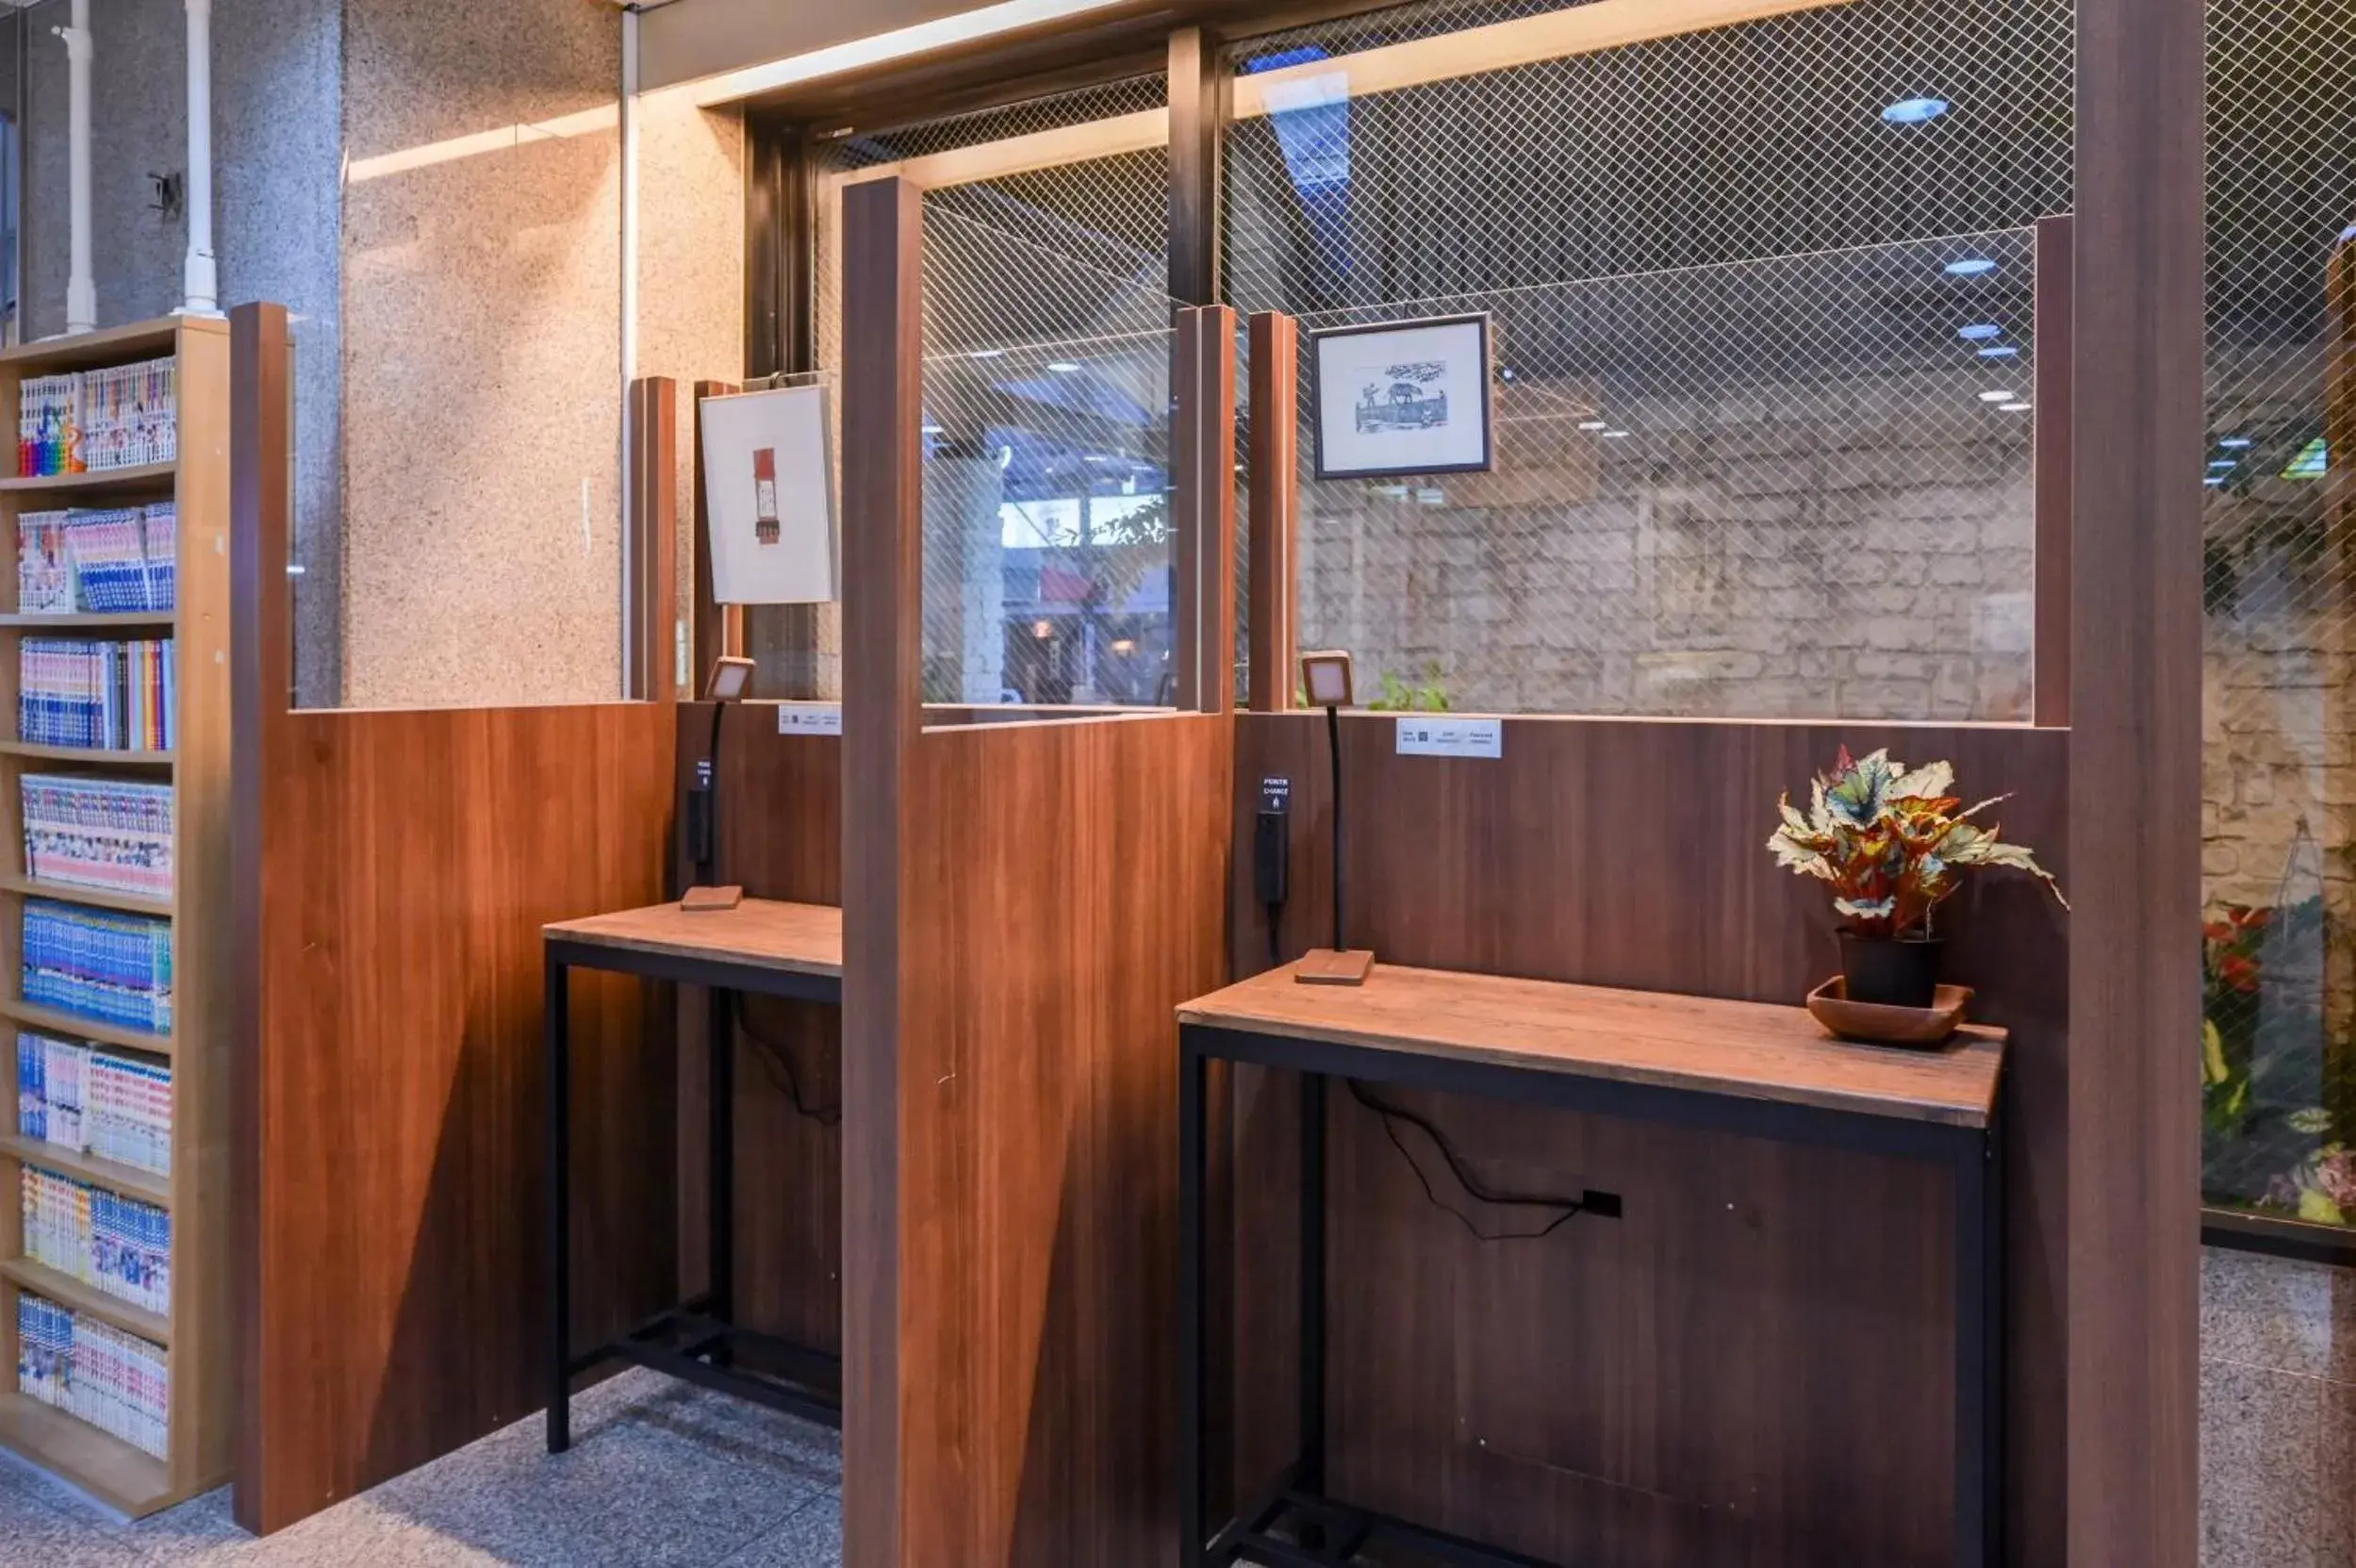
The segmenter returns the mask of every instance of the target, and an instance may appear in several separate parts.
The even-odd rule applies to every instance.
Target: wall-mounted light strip
[[[997,4],[706,78],[690,88],[699,106],[715,106],[990,36],[1108,8],[1123,0],[1004,0]]]

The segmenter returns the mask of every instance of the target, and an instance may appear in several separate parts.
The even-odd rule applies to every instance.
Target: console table
[[[1801,1008],[1382,966],[1359,988],[1299,984],[1287,965],[1180,1007],[1180,1562],[1187,1568],[1257,1562],[1275,1568],[1339,1568],[1370,1543],[1387,1542],[1475,1568],[1554,1568],[1537,1560],[1355,1506],[1327,1494],[1325,1469],[1325,1088],[1332,1078],[1542,1103],[1574,1111],[1922,1160],[1951,1172],[1954,1291],[1953,1559],[1959,1568],[1986,1568],[2002,1552],[2002,1173],[1997,1111],[2006,1041],[2003,1031],[1969,1025],[1938,1050],[1898,1049],[1833,1041]],[[1302,1073],[1299,1453],[1273,1487],[1231,1519],[1209,1524],[1205,1378],[1220,1369],[1206,1357],[1205,1200],[1207,1065],[1215,1058]]]

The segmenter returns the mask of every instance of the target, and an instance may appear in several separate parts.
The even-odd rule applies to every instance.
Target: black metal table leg
[[[547,1081],[549,1291],[550,1296],[547,1429],[547,1448],[552,1453],[562,1453],[569,1447],[569,1147],[568,967],[552,950],[544,952],[544,1047]]]
[[[2002,1219],[1990,1198],[1993,1130],[1957,1136],[1952,1167],[1955,1200],[1953,1231],[1955,1400],[1953,1511],[1955,1568],[1986,1568],[1997,1561],[1996,1509],[1998,1477],[1993,1456],[1997,1441],[1998,1361],[1994,1344],[2001,1310],[2000,1285],[1989,1265],[2002,1242],[1992,1234]]]
[[[712,1315],[724,1323],[734,1324],[733,1295],[733,1160],[734,992],[716,985],[708,990],[710,1059],[709,1064],[709,1277]],[[725,1343],[711,1355],[714,1365],[728,1365],[732,1358]]]
[[[1295,1483],[1302,1492],[1322,1495],[1326,1486],[1326,1129],[1329,1079],[1322,1073],[1303,1073],[1301,1083],[1301,1159],[1298,1454]],[[1313,1548],[1323,1544],[1323,1532],[1312,1526],[1303,1529],[1303,1543]]]
[[[1205,1372],[1204,1189],[1206,1159],[1206,1058],[1181,1036],[1179,1084],[1179,1323],[1180,1464],[1179,1478],[1181,1568],[1202,1568],[1207,1539],[1204,1517],[1207,1501],[1204,1376]]]

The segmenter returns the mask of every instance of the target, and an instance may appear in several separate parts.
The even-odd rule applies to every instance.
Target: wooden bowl
[[[1845,979],[1836,975],[1809,993],[1805,1004],[1812,1016],[1836,1037],[1857,1042],[1917,1048],[1934,1048],[1945,1042],[1964,1020],[1964,1013],[1974,992],[1969,987],[1943,984],[1936,987],[1933,1005],[1927,1009],[1853,1002],[1847,999]]]

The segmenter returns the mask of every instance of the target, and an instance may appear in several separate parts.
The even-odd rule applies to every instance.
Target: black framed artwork
[[[1486,313],[1326,329],[1310,334],[1311,406],[1315,416],[1315,475],[1319,480],[1400,477],[1490,470],[1492,466],[1491,318]]]

